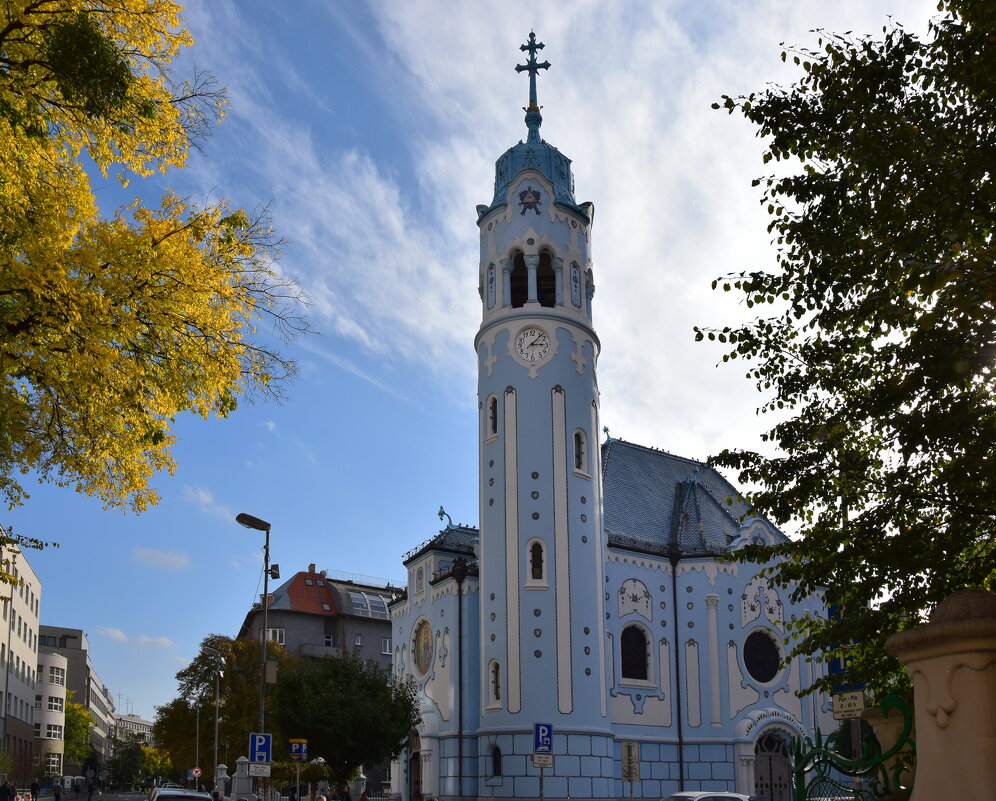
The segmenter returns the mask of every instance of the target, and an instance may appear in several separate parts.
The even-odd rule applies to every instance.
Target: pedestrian
[[[16,795],[16,791],[13,787],[9,779],[0,786],[0,801],[13,801]]]
[[[55,801],[61,801],[63,790],[62,785],[60,781],[56,780],[53,787],[53,792]]]
[[[91,801],[96,788],[94,782],[90,780],[87,786],[87,801]]]
[[[33,779],[33,780],[30,786],[30,790],[32,799],[38,799],[41,793],[41,786],[39,781],[37,777]]]

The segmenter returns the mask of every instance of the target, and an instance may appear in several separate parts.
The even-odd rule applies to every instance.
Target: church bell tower
[[[596,365],[600,344],[592,324],[593,277],[590,245],[593,205],[575,202],[571,161],[539,136],[542,118],[537,102],[536,75],[551,65],[536,58],[543,45],[532,32],[522,48],[528,59],[515,70],[529,75],[529,100],[525,117],[527,136],[497,160],[492,203],[478,206],[482,322],[474,343],[478,358],[480,426],[480,556],[481,708],[480,753],[496,748],[512,750],[511,736],[533,731],[533,723],[550,723],[554,731],[553,754],[564,753],[568,735],[589,740],[589,754],[612,754],[607,708],[601,482],[598,448],[599,416]],[[587,778],[600,781],[602,768],[595,764]]]

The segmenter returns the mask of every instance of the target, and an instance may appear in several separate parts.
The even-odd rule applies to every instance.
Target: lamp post
[[[220,651],[207,646],[203,646],[202,650],[215,658],[216,663],[215,666],[216,691],[215,696],[215,718],[214,737],[213,770],[215,774],[215,785],[217,781],[218,749],[219,714],[220,694],[220,679],[222,668],[224,661]]]
[[[266,686],[267,626],[268,597],[269,561],[269,540],[271,527],[270,523],[245,513],[241,513],[236,516],[236,521],[242,526],[265,533],[264,556],[264,588],[262,604],[263,616],[263,623],[261,641],[261,660],[259,727],[260,734],[265,733],[265,704]]]

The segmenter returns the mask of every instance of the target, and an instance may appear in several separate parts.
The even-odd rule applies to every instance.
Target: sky
[[[891,17],[919,32],[935,12],[934,0],[573,0],[566,2],[400,0],[202,0],[186,4],[185,19],[196,43],[176,63],[178,74],[204,68],[228,88],[231,106],[225,119],[179,172],[132,183],[125,192],[110,179],[98,182],[98,198],[106,214],[138,194],[150,203],[168,186],[202,203],[225,198],[246,209],[268,206],[285,244],[279,267],[311,297],[308,314],[319,331],[283,348],[300,368],[283,404],[244,402],[228,420],[177,419],[176,474],[156,477],[161,503],[141,515],[104,511],[99,500],[37,484],[25,505],[0,515],[17,533],[60,544],[26,556],[41,580],[41,623],[84,629],[96,670],[117,701],[118,711],[148,718],[177,694],[175,677],[210,632],[234,636],[262,587],[262,534],[237,526],[234,515],[245,511],[272,523],[271,556],[285,579],[309,566],[403,582],[402,555],[438,532],[440,504],[457,523],[478,523],[475,356],[472,342],[480,321],[476,205],[492,201],[495,159],[526,135],[522,109],[528,98],[528,79],[513,69],[526,58],[518,49],[534,29],[552,66],[537,79],[544,138],[573,160],[577,202],[593,201],[594,323],[603,345],[598,367],[602,420],[613,436],[701,460],[727,447],[760,448],[759,434],[772,422],[754,414],[762,399],[738,363],[721,364],[722,346],[694,342],[693,326],[724,326],[749,318],[736,295],[710,289],[714,277],[774,265],[765,212],[750,181],[768,171],[753,127],[710,106],[721,98],[791,83],[799,69],[780,60],[781,45],[815,45],[814,29],[878,34]]]

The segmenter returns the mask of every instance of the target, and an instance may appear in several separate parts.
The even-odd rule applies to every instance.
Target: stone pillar
[[[247,801],[256,801],[256,797],[252,792],[252,779],[249,775],[249,762],[248,758],[243,756],[237,759],[235,775],[232,782],[231,798],[237,801],[244,799]]]
[[[221,791],[223,796],[227,795],[226,788],[227,790],[229,778],[227,771],[227,766],[223,764],[218,764],[215,769],[214,784],[212,789]]]
[[[956,592],[937,607],[926,625],[893,635],[886,643],[886,652],[902,661],[913,683],[917,760],[916,773],[911,801],[932,801],[941,797],[964,801],[991,801],[996,785],[996,595],[980,589],[967,589]]]
[[[525,254],[524,259],[527,268],[528,286],[528,292],[527,303],[538,303],[537,282],[537,269],[539,264],[540,258],[538,254]]]

